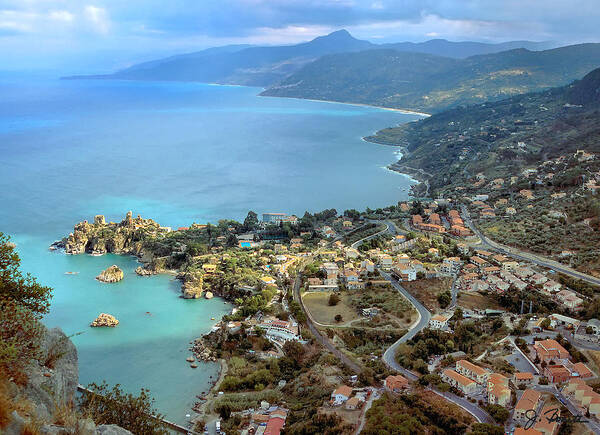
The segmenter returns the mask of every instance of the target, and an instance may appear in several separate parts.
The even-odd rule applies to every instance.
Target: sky
[[[0,70],[39,69],[57,69],[72,72],[105,72],[162,56],[199,50],[208,47],[241,43],[267,45],[297,43],[344,28],[358,38],[378,42],[424,41],[435,38],[497,42],[512,40],[553,41],[563,43],[600,42],[600,0],[0,0],[0,51],[3,60]]]

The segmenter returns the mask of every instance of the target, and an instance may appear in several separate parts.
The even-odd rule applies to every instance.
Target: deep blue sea
[[[205,364],[193,371],[185,361],[189,341],[207,331],[231,307],[220,299],[187,301],[179,298],[179,284],[169,276],[137,277],[135,258],[113,256],[67,256],[47,251],[50,243],[68,234],[75,223],[102,213],[110,220],[121,220],[128,210],[168,226],[184,226],[226,218],[243,219],[248,211],[302,213],[330,208],[343,209],[387,206],[407,197],[411,179],[383,168],[396,159],[394,148],[366,143],[360,138],[384,127],[417,119],[416,115],[342,104],[258,97],[259,88],[183,83],[108,81],[65,81],[50,77],[0,73],[0,231],[11,235],[22,258],[24,269],[55,289],[52,311],[45,319],[46,325],[62,327],[72,337],[79,350],[81,383],[106,380],[134,391],[150,387],[159,410],[173,420],[184,422],[195,395],[209,388],[210,377],[217,377],[217,365]],[[93,277],[112,264],[119,264],[127,273],[123,281],[115,285],[97,283]],[[92,329],[87,325],[101,312],[111,313],[121,321],[115,329]]]

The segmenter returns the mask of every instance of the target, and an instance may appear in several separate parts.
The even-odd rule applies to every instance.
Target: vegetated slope
[[[537,52],[521,49],[470,57],[466,59],[452,59],[420,53],[405,53],[392,50],[373,50],[324,56],[291,75],[277,85],[273,86],[261,94],[269,96],[296,97],[361,103],[431,112],[437,112],[460,105],[505,98],[509,96],[564,85],[583,76],[591,70],[600,66],[600,44],[581,44]]]
[[[523,166],[578,149],[585,149],[592,152],[600,152],[600,68],[570,85],[541,92],[520,95],[499,101],[451,109],[416,122],[382,130],[367,139],[379,143],[404,146],[408,152],[396,165],[424,170],[432,175],[430,182],[433,190],[464,182],[479,172],[488,173],[492,176],[516,173]]]
[[[436,39],[418,43],[406,42],[382,44],[380,48],[390,48],[398,51],[407,52],[416,52],[456,58],[466,58],[471,56],[494,53],[521,48],[538,51],[555,48],[556,44],[549,42],[513,41],[493,44],[469,41],[455,42],[442,39]]]

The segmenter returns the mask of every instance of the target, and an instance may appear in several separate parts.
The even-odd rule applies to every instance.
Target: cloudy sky
[[[85,72],[110,70],[159,56],[192,51],[208,47],[233,43],[276,44],[300,42],[345,27],[356,37],[377,42],[422,41],[434,38],[455,40],[502,41],[522,39],[541,41],[559,41],[565,43],[600,41],[600,0],[0,0],[0,51],[3,61],[0,69],[60,69]]]

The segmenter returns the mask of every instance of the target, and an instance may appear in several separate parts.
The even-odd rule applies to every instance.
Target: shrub
[[[338,304],[339,303],[341,299],[340,298],[336,293],[332,293],[329,297],[328,301],[328,305],[330,306],[334,306]]]
[[[343,318],[340,314],[336,314],[338,315],[335,315],[334,320],[339,323],[340,322],[344,319]]]
[[[154,402],[147,389],[142,389],[138,396],[123,391],[118,384],[111,388],[104,382],[100,385],[93,383],[87,386],[92,393],[83,394],[80,399],[79,406],[82,413],[92,418],[97,425],[108,424],[115,424],[136,434],[168,435],[168,432],[160,420],[164,417],[154,409]]]

